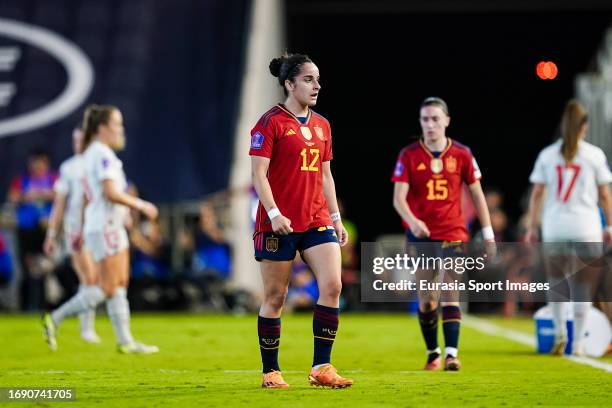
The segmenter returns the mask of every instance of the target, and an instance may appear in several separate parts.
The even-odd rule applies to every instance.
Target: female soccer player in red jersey
[[[283,380],[278,363],[278,353],[280,341],[280,318],[288,288],[292,263],[297,251],[315,273],[320,293],[313,316],[314,357],[309,379],[311,385],[338,388],[352,386],[352,380],[341,377],[330,363],[331,351],[338,327],[339,303],[341,288],[341,261],[339,244],[344,246],[348,237],[340,216],[330,164],[332,157],[330,124],[327,120],[310,109],[316,102],[321,87],[318,67],[304,54],[286,54],[272,60],[269,67],[272,75],[278,78],[286,96],[285,104],[278,104],[263,115],[252,130],[250,152],[252,163],[253,183],[260,201],[257,213],[254,238],[255,256],[259,262],[264,289],[264,299],[258,316],[258,334],[263,367],[263,388],[287,388],[288,384]]]
[[[461,189],[464,182],[468,185],[481,224],[483,237],[486,241],[495,242],[489,214],[480,182],[481,173],[469,148],[447,137],[446,130],[450,122],[447,104],[440,98],[433,97],[423,100],[420,111],[420,122],[423,134],[422,139],[406,147],[400,152],[392,178],[394,185],[393,203],[407,230],[407,241],[412,242],[440,242],[441,255],[460,252],[460,243],[468,241],[469,237],[461,210]],[[425,370],[436,370],[441,368],[441,351],[437,342],[438,298],[433,294],[419,291],[419,320],[428,355]],[[457,301],[441,301],[442,310],[443,330],[445,341],[445,370],[458,371],[461,365],[457,357],[461,312]],[[418,271],[417,277],[434,278],[441,271]],[[444,279],[451,279],[454,271],[442,271]],[[489,244],[490,252],[494,244]]]

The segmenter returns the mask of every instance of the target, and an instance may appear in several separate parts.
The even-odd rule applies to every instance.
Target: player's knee
[[[267,292],[265,296],[265,303],[271,308],[275,310],[280,310],[283,306],[288,292],[286,288],[283,289],[275,290]]]
[[[332,299],[336,299],[340,297],[341,292],[342,288],[342,284],[340,280],[332,282],[331,282],[325,285],[320,290],[321,295],[324,297]]]
[[[102,282],[101,287],[107,299],[113,297],[116,291],[117,287],[115,284],[104,282]]]
[[[87,285],[95,285],[99,282],[98,281],[97,277],[93,274],[86,274],[84,280],[84,284]]]
[[[438,305],[438,304],[436,301],[432,300],[427,300],[429,301],[422,302],[420,306],[422,312],[429,312],[437,309]]]

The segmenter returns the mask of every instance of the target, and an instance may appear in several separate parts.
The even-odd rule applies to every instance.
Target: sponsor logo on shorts
[[[276,237],[267,237],[266,240],[266,251],[271,252],[277,252],[279,247],[279,239]]]

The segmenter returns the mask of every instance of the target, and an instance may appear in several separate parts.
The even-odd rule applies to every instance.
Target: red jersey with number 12
[[[249,154],[253,156],[262,156],[270,159],[268,178],[276,205],[282,214],[290,220],[294,232],[303,232],[309,229],[332,224],[322,186],[322,162],[332,160],[332,149],[330,123],[323,117],[310,109],[304,123],[282,105],[278,104],[263,115],[251,131],[251,145]],[[260,201],[257,211],[255,233],[272,231],[271,223]]]
[[[400,152],[391,181],[396,182],[405,182],[409,184],[407,199],[408,204],[414,215],[426,224],[430,232],[430,239],[445,241],[460,241],[465,242],[469,240],[469,236],[461,210],[461,191],[463,182],[469,185],[477,181],[482,177],[477,164],[468,147],[448,138],[447,148],[436,158],[421,141],[409,145]],[[407,224],[403,222],[404,226],[408,228]]]

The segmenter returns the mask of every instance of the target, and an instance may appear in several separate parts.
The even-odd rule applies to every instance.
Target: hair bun
[[[282,63],[283,65],[284,60],[281,56],[280,58],[275,58],[271,60],[269,65],[269,69],[271,73],[274,77],[279,77],[281,69]]]

